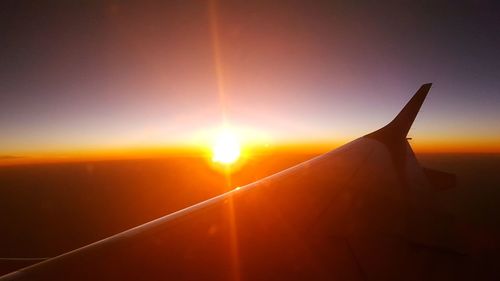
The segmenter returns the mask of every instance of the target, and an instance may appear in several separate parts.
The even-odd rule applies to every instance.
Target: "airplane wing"
[[[451,224],[448,217],[435,211],[433,198],[438,190],[432,187],[426,171],[418,163],[407,141],[406,136],[432,84],[424,84],[393,121],[381,129],[353,141],[339,148],[276,174],[218,196],[105,239],[3,276],[0,281],[43,280],[386,280],[479,279],[477,273],[461,269],[469,261],[454,251],[445,226]]]

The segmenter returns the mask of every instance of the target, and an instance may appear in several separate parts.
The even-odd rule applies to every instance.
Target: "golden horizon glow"
[[[218,163],[229,165],[235,163],[239,158],[241,154],[241,145],[240,141],[234,132],[229,129],[225,128],[218,133],[213,144],[212,149],[212,161]]]
[[[213,156],[212,147],[220,130],[208,129],[199,133],[192,141],[182,145],[165,144],[123,147],[83,148],[70,148],[55,150],[9,151],[0,152],[0,166],[6,166],[20,164],[32,164],[41,163],[95,161],[108,160],[137,159],[160,158],[175,156],[180,157],[192,156],[207,157],[210,162]],[[239,165],[250,158],[269,153],[296,153],[321,154],[334,149],[350,141],[333,139],[311,142],[275,140],[263,134],[259,137],[259,131],[253,130],[246,131],[239,127],[231,129],[240,141],[240,154],[238,160]],[[425,153],[464,154],[500,154],[499,141],[482,141],[478,140],[460,141],[418,139],[409,142],[416,154]],[[233,164],[232,170],[237,169]]]

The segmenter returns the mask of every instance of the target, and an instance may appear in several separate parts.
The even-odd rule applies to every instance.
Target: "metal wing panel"
[[[342,239],[333,251],[339,253],[329,257],[336,260],[335,265],[325,263],[325,258],[321,256],[321,239],[312,234],[337,196],[347,188],[352,188],[353,181],[363,179],[359,172],[367,162],[372,152],[379,144],[374,140],[359,139],[334,151],[252,184],[115,236],[6,276],[1,280],[135,280],[146,275],[149,280],[172,278],[171,280],[192,280],[203,276],[203,280],[218,280],[231,279],[234,274],[255,278],[274,279],[280,276],[289,280],[314,276],[317,280],[329,276],[359,276],[359,271],[347,252],[347,247]],[[346,205],[343,209],[344,214],[350,207]]]

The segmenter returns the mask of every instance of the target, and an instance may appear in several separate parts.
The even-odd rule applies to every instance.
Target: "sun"
[[[236,135],[228,129],[224,129],[218,133],[213,144],[212,149],[212,161],[214,162],[228,165],[236,162],[240,156],[241,150],[241,146],[239,141]]]

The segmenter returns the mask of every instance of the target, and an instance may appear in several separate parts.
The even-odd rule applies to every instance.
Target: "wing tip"
[[[367,135],[369,137],[387,140],[391,139],[395,141],[398,140],[404,140],[406,137],[426,97],[432,86],[432,83],[426,83],[421,85],[417,91],[393,120],[388,124],[382,128],[374,132]]]
[[[429,83],[425,83],[420,87],[425,87],[430,89],[433,84],[432,82],[427,82]]]

